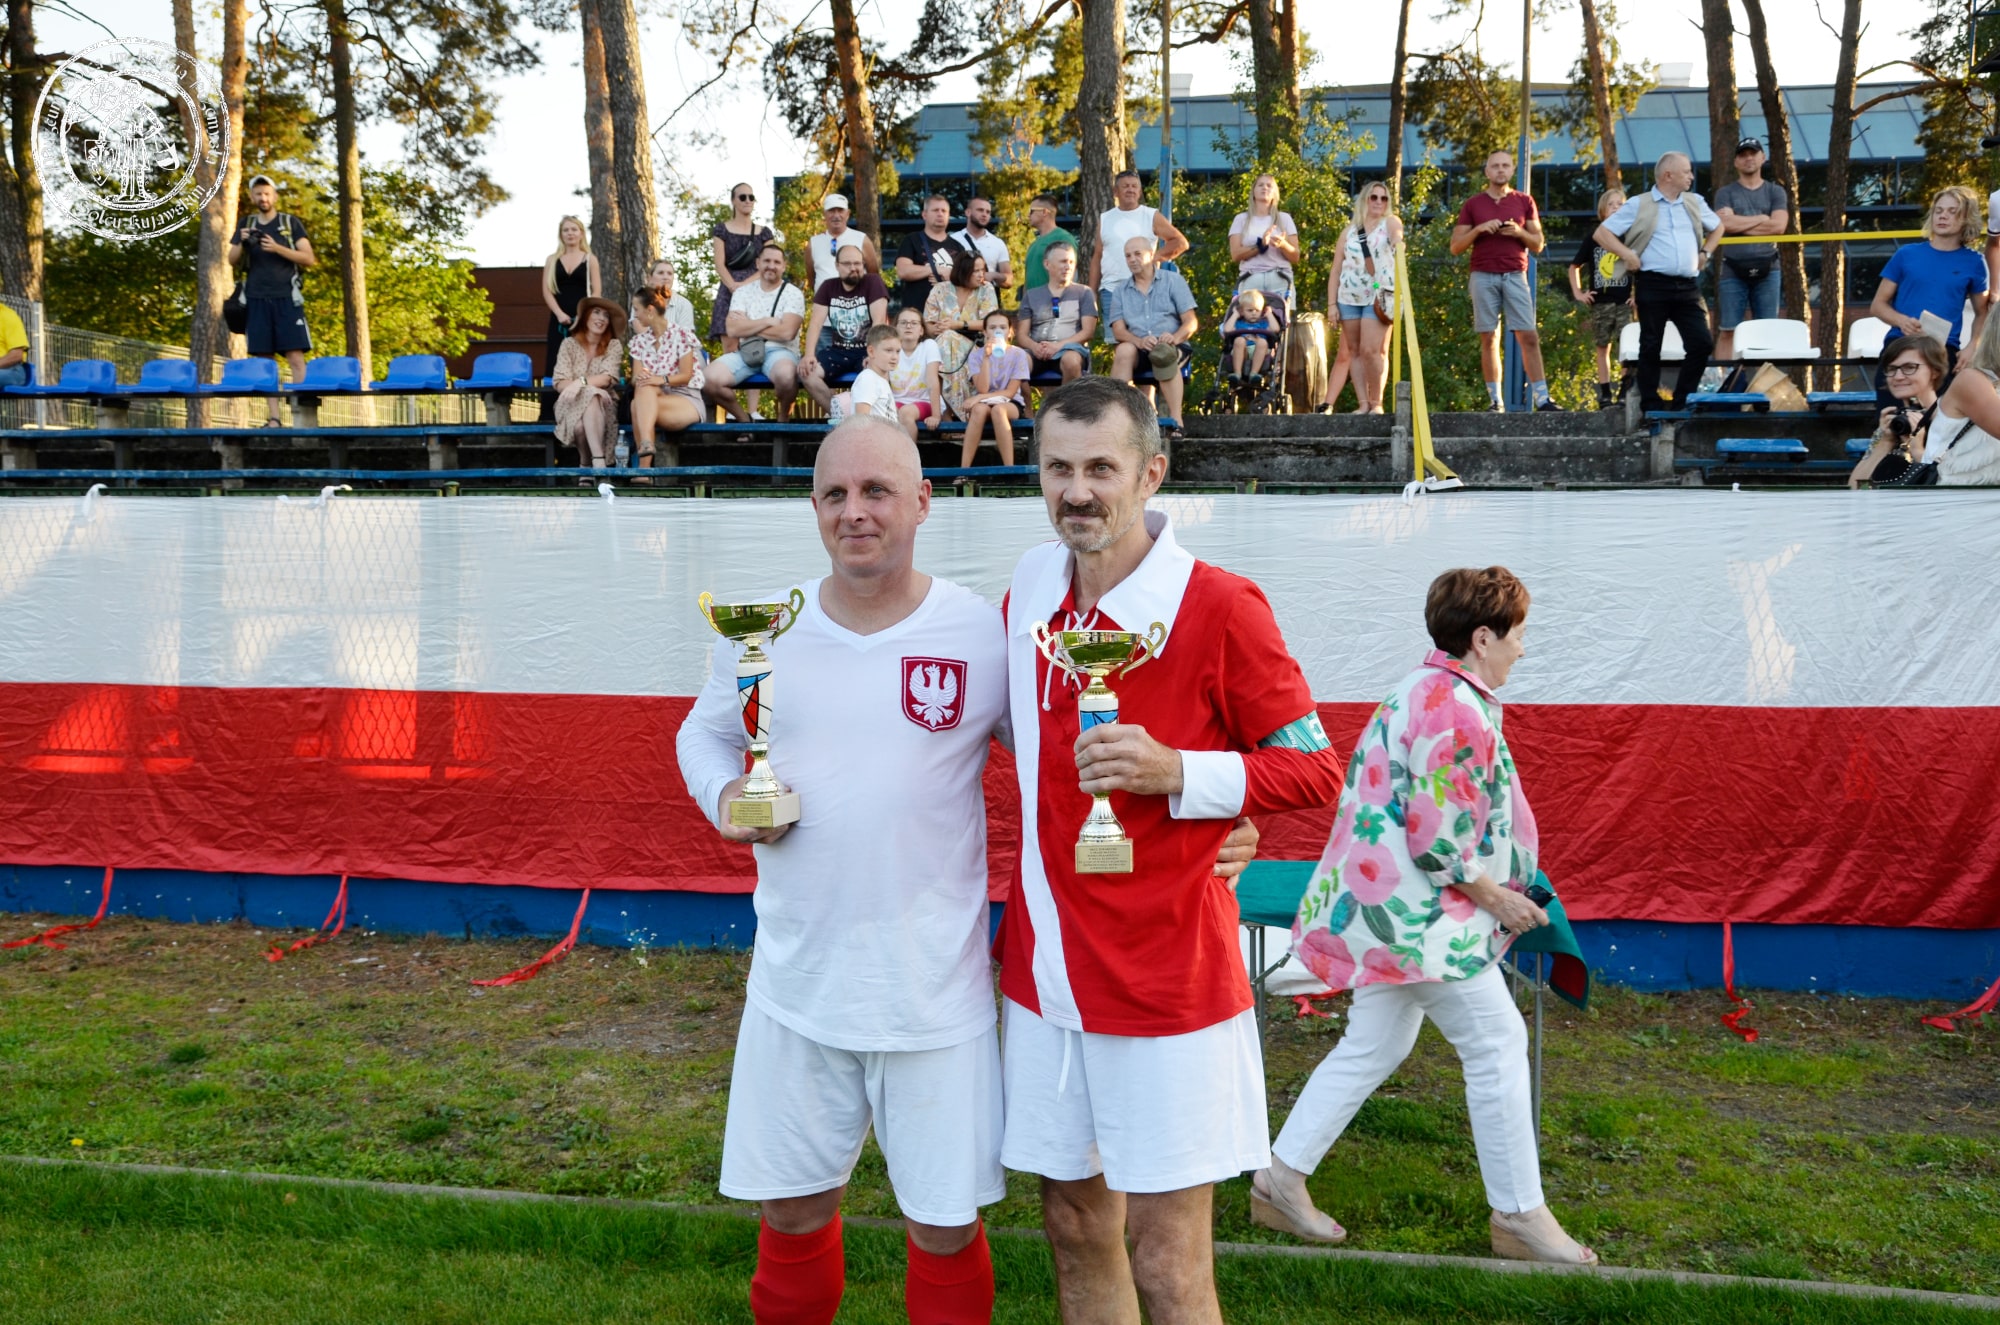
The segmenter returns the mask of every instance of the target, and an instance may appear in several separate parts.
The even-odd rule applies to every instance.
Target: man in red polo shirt
[[[1032,548],[1018,565],[1007,600],[1009,701],[1023,805],[1020,883],[1006,911],[1000,943],[1006,1121],[1003,1164],[1043,1176],[1044,1223],[1053,1252],[1066,1321],[1137,1320],[1140,1298],[1154,1322],[1220,1322],[1211,1261],[1212,1184],[1265,1163],[1269,1138],[1261,1052],[1237,938],[1238,912],[1232,890],[1214,875],[1214,859],[1237,816],[1322,806],[1337,800],[1344,769],[1321,729],[1307,684],[1285,647],[1266,599],[1253,583],[1196,560],[1178,545],[1166,518],[1144,507],[1167,473],[1154,411],[1136,390],[1106,378],[1084,377],[1050,392],[1037,423],[1042,488],[1059,541]],[[1157,658],[1113,681],[1120,717],[1079,736],[1078,683],[1038,655],[1031,631],[1045,620],[1051,627],[1167,631]],[[1077,874],[1074,848],[1093,793],[1104,792],[1134,845],[1130,874]]]
[[[1518,343],[1534,410],[1559,410],[1549,395],[1537,326],[1534,291],[1528,278],[1529,254],[1542,252],[1546,241],[1532,196],[1512,188],[1515,165],[1513,154],[1500,149],[1488,155],[1484,168],[1486,188],[1470,196],[1461,207],[1448,245],[1453,256],[1471,250],[1470,296],[1473,306],[1475,330],[1480,339],[1482,368],[1492,411],[1502,411],[1500,329],[1502,321]]]

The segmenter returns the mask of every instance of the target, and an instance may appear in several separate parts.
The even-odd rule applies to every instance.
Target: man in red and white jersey
[[[832,431],[816,456],[813,502],[832,573],[804,584],[805,607],[796,623],[766,646],[776,684],[769,762],[778,779],[800,795],[800,820],[788,830],[732,827],[724,805],[742,788],[747,740],[737,698],[736,644],[717,645],[712,675],[677,737],[681,772],[692,795],[726,838],[757,843],[756,935],[731,1083],[720,1184],[724,1196],[761,1202],[764,1216],[750,1302],[759,1325],[823,1325],[833,1319],[845,1284],[839,1206],[871,1122],[908,1229],[907,1305],[912,1322],[984,1322],[991,1317],[994,1277],[978,1208],[1002,1198],[1000,1075],[988,940],[986,816],[981,780],[990,737],[1005,726],[1005,643],[998,611],[972,591],[914,570],[914,537],[931,504],[914,445],[894,422],[860,416]]]
[[[1167,472],[1155,415],[1138,391],[1106,378],[1083,377],[1049,393],[1037,423],[1042,490],[1059,540],[1031,549],[1018,564],[1006,604],[1009,700],[1022,800],[1021,881],[1005,912],[1001,944],[1007,1167],[1039,1174],[1065,1321],[1137,1321],[1140,1302],[1159,1323],[1220,1322],[1212,1265],[1212,1183],[1265,1165],[1269,1152],[1263,1069],[1231,888],[1214,873],[1216,854],[1236,817],[1333,804],[1345,770],[1321,729],[1307,684],[1284,644],[1267,601],[1254,583],[1197,560],[1176,543],[1169,520],[1144,508]],[[1051,627],[1167,631],[1159,656],[1111,682],[1120,712],[1080,736],[1076,683],[1038,655],[1031,631],[1042,620]],[[1096,792],[1106,792],[1134,847],[1131,874],[1077,874],[1074,845]]]
[[[1002,1196],[1000,1083],[987,914],[986,816],[980,781],[991,735],[1007,741],[1005,640],[999,612],[968,590],[914,570],[914,539],[931,499],[914,447],[894,421],[861,416],[834,429],[817,454],[813,498],[831,574],[803,586],[806,607],[797,623],[767,646],[777,684],[770,765],[801,798],[801,819],[787,831],[731,827],[723,807],[745,782],[734,646],[718,645],[711,678],[678,736],[685,785],[726,838],[758,843],[757,934],[732,1079],[720,1190],[764,1205],[752,1307],[762,1325],[823,1325],[834,1317],[845,1284],[839,1206],[871,1122],[909,1231],[906,1303],[912,1322],[981,1322],[991,1317],[993,1270],[977,1208]],[[1256,830],[1244,821],[1212,855],[1217,872],[1235,875],[1254,854]]]

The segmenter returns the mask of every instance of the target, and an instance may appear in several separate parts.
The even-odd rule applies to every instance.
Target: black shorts
[[[823,339],[816,353],[816,357],[829,378],[858,373],[865,364],[866,348],[851,348],[828,343]]]
[[[254,357],[298,351],[307,352],[313,349],[302,306],[288,297],[258,298],[246,298],[247,314],[245,334],[248,353]]]

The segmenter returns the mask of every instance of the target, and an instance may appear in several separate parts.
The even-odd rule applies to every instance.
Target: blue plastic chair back
[[[274,360],[262,358],[246,358],[226,361],[218,382],[212,389],[218,391],[276,392],[280,385],[277,365]]]
[[[65,391],[104,393],[115,391],[117,386],[116,367],[112,362],[100,359],[82,359],[65,362],[60,375],[60,387]]]
[[[358,391],[362,389],[360,364],[357,358],[348,356],[324,356],[307,360],[303,379],[292,388],[302,391],[322,391],[337,392]]]
[[[533,364],[529,355],[518,352],[497,352],[480,355],[475,359],[472,374],[459,385],[481,389],[527,389],[533,386]]]
[[[142,392],[194,392],[199,386],[196,365],[189,359],[153,359],[142,365],[137,383],[131,390]]]
[[[444,391],[448,385],[447,371],[444,357],[436,355],[405,355],[395,357],[389,364],[384,378],[374,385],[379,389],[416,390],[422,389]]]

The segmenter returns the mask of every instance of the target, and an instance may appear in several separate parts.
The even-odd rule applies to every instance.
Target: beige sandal
[[[1302,1206],[1293,1203],[1272,1180],[1268,1168],[1253,1175],[1250,1195],[1252,1224],[1290,1234],[1308,1241],[1330,1244],[1343,1242],[1348,1234],[1344,1228],[1313,1205],[1308,1193]]]
[[[1593,1265],[1599,1262],[1593,1250],[1578,1243],[1563,1230],[1546,1204],[1532,1211],[1513,1213],[1493,1211],[1490,1220],[1491,1241],[1494,1254],[1501,1258],[1554,1264]]]

